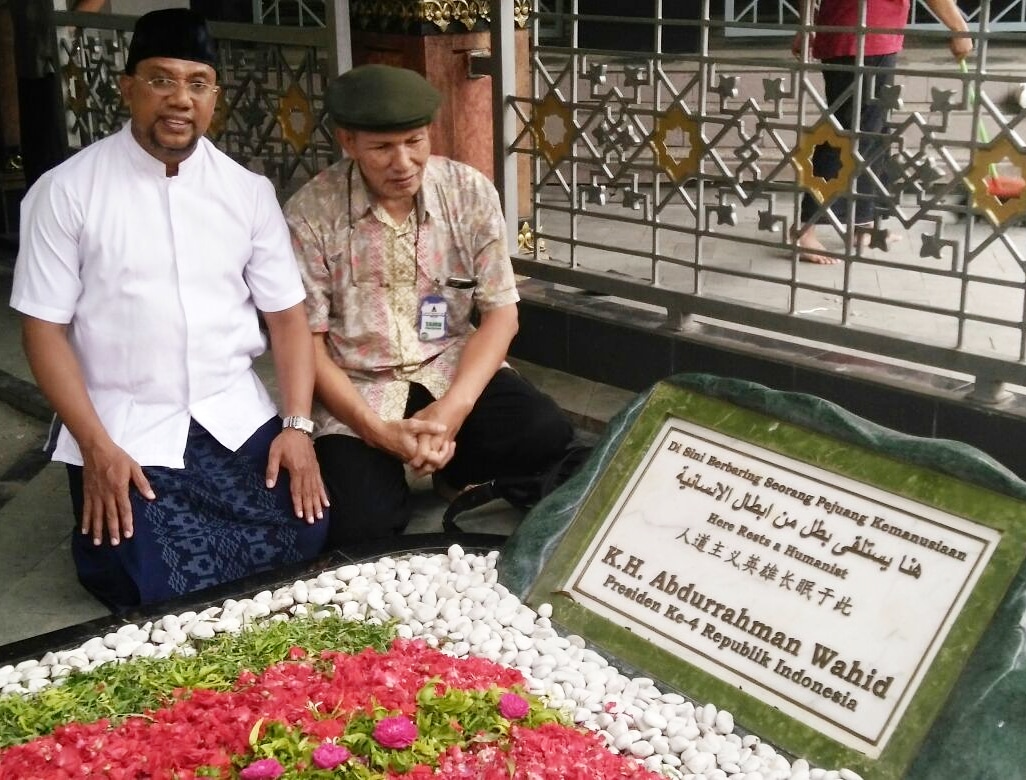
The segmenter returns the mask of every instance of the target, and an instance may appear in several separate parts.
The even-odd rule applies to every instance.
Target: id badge
[[[448,304],[443,297],[436,295],[427,295],[421,301],[418,328],[420,341],[430,341],[445,338],[447,334],[447,324],[446,326]]]

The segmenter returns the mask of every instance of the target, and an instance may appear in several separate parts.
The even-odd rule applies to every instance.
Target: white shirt
[[[235,163],[204,138],[172,178],[165,175],[165,165],[138,146],[127,124],[119,133],[94,143],[39,179],[23,200],[19,251],[10,306],[25,314],[54,323],[70,324],[69,338],[82,366],[89,396],[109,436],[141,465],[182,467],[190,418],[194,418],[232,452],[277,410],[252,368],[252,360],[266,348],[256,311],[281,311],[302,301],[305,296],[286,226],[270,182]],[[61,429],[53,459],[82,465],[81,451],[66,429]]]

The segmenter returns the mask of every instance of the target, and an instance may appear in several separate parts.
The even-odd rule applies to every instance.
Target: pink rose
[[[408,718],[404,716],[385,717],[376,724],[373,733],[374,739],[384,747],[402,749],[410,746],[418,735],[416,725]]]
[[[501,696],[499,702],[498,707],[501,715],[506,718],[512,720],[520,719],[527,715],[530,710],[530,705],[524,698],[512,693],[506,693]]]
[[[332,769],[347,761],[351,756],[351,752],[346,748],[329,742],[325,742],[315,749],[312,756],[313,763],[319,768],[324,769]]]
[[[269,758],[256,761],[250,764],[241,771],[240,776],[241,780],[275,780],[281,776],[285,770],[283,766],[274,758]]]

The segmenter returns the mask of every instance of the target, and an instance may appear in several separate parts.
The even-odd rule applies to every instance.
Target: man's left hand
[[[272,489],[277,482],[280,468],[285,468],[290,474],[290,490],[296,517],[301,519],[305,518],[307,523],[312,524],[316,519],[323,519],[323,509],[330,505],[322,479],[311,438],[303,432],[292,429],[285,429],[275,438],[270,448],[266,474],[267,487]]]

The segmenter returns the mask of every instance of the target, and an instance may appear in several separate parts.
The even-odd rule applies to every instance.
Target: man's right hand
[[[83,515],[81,532],[92,536],[93,545],[99,546],[103,541],[105,528],[112,545],[118,545],[122,538],[130,538],[134,530],[129,490],[131,484],[146,498],[152,500],[156,497],[140,465],[118,446],[111,442],[102,446],[83,451]]]
[[[956,60],[960,61],[972,55],[974,47],[972,39],[967,36],[963,36],[955,35],[950,39],[949,44],[950,51]]]
[[[371,445],[388,452],[413,468],[418,475],[431,473],[444,465],[451,457],[452,452],[434,451],[424,446],[424,442],[445,432],[445,425],[434,421],[409,418],[409,419],[381,422],[372,438],[368,441]]]

